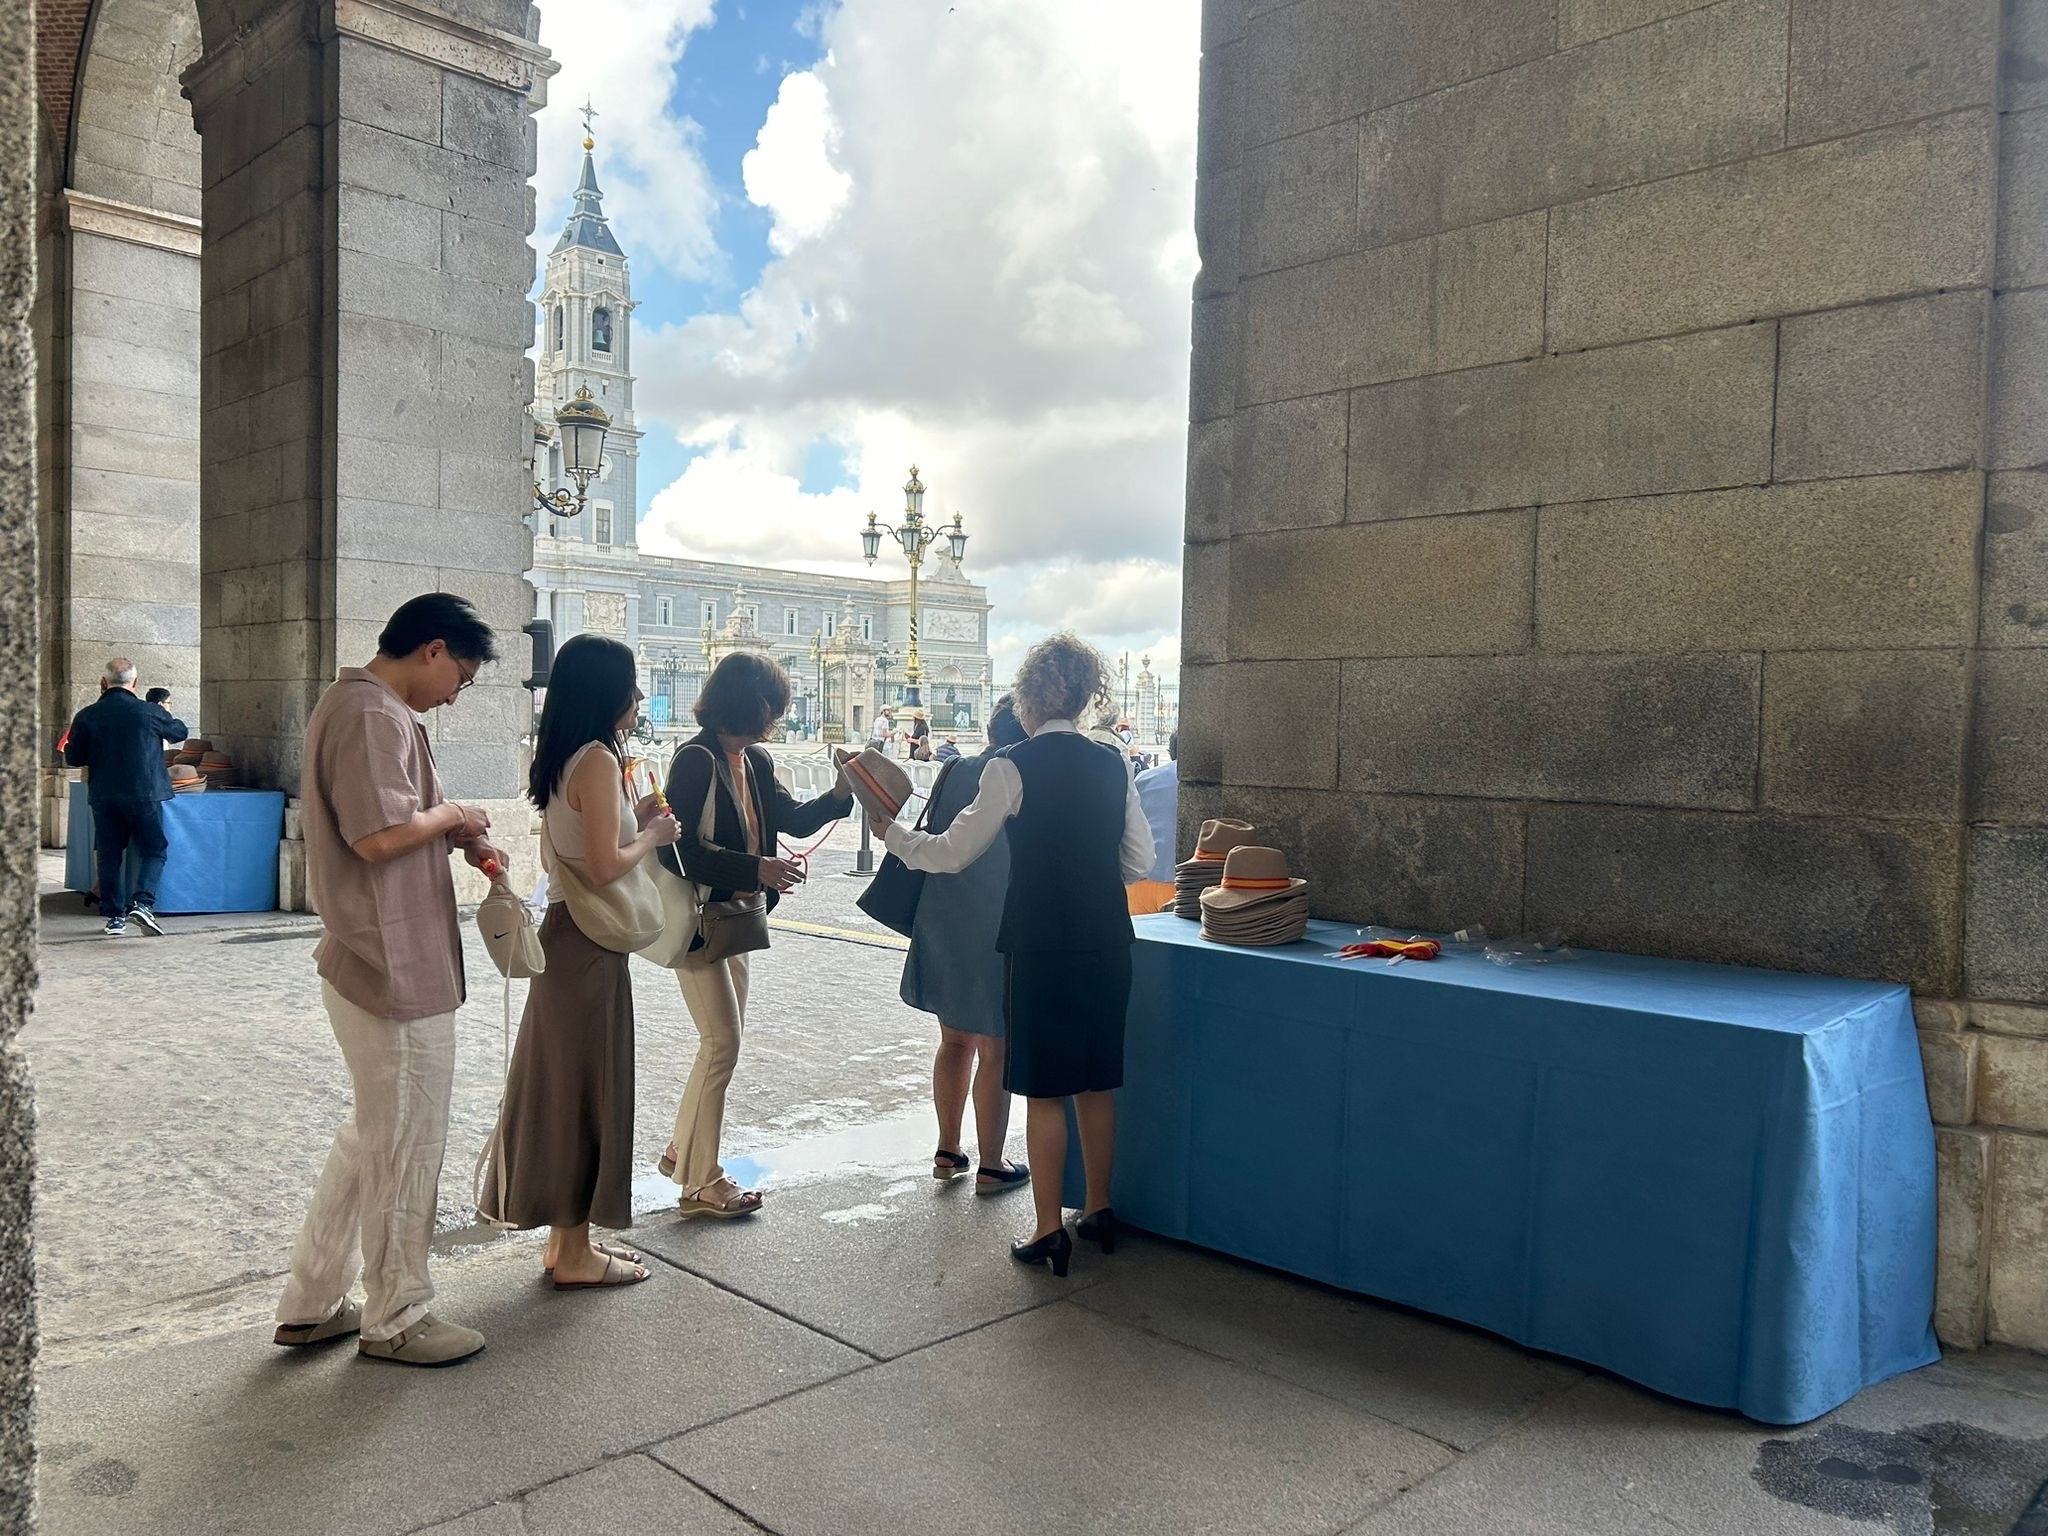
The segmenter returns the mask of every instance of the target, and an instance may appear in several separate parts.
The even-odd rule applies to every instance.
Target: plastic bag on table
[[[1541,930],[1486,944],[1484,951],[1486,960],[1505,966],[1529,966],[1564,962],[1576,958],[1575,953],[1565,944],[1562,932],[1557,930]]]

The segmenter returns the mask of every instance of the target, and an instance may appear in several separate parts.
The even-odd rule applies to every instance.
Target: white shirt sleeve
[[[1120,847],[1120,859],[1123,881],[1127,886],[1147,877],[1153,863],[1155,848],[1153,836],[1133,779],[1127,778],[1125,825]]]
[[[942,834],[920,833],[901,821],[882,829],[883,844],[909,867],[933,873],[957,873],[970,867],[1001,835],[1008,820],[1021,808],[1022,780],[1014,764],[1003,758],[994,758],[983,770],[975,800],[960,812]],[[1148,858],[1151,839],[1146,831]]]

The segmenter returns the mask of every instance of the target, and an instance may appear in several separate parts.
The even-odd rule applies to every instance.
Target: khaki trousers
[[[434,1294],[427,1269],[450,1111],[455,1033],[453,1012],[410,1021],[387,1020],[360,1009],[323,981],[323,1000],[354,1085],[354,1118],[338,1130],[292,1254],[290,1274],[276,1316],[280,1324],[322,1322],[339,1308],[360,1271],[366,1290],[361,1336],[372,1341],[390,1338],[420,1319]]]
[[[674,1124],[672,1143],[676,1156],[675,1182],[690,1195],[726,1176],[719,1155],[727,1092],[738,1058],[748,984],[748,958],[743,954],[707,964],[687,959],[676,971],[683,997],[701,1041]]]

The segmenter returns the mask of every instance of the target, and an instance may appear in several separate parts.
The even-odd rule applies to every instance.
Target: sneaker
[[[127,923],[125,917],[116,915],[107,919],[101,931],[104,937],[118,937],[127,935]]]
[[[138,903],[130,908],[128,917],[137,923],[151,935],[162,936],[164,931],[156,915],[151,907]]]
[[[425,1314],[414,1324],[388,1339],[378,1340],[358,1339],[358,1354],[366,1358],[421,1367],[442,1367],[455,1364],[484,1350],[485,1340],[481,1333]]]
[[[354,1301],[345,1299],[339,1309],[323,1322],[304,1324],[279,1324],[275,1330],[273,1342],[280,1346],[301,1347],[333,1341],[359,1332],[361,1320],[361,1306]]]

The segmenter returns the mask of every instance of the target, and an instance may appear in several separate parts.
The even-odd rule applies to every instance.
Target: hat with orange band
[[[1205,914],[1233,912],[1284,899],[1306,889],[1309,881],[1289,875],[1286,855],[1281,850],[1267,847],[1241,846],[1231,849],[1226,858],[1221,884],[1202,893],[1200,900]]]

